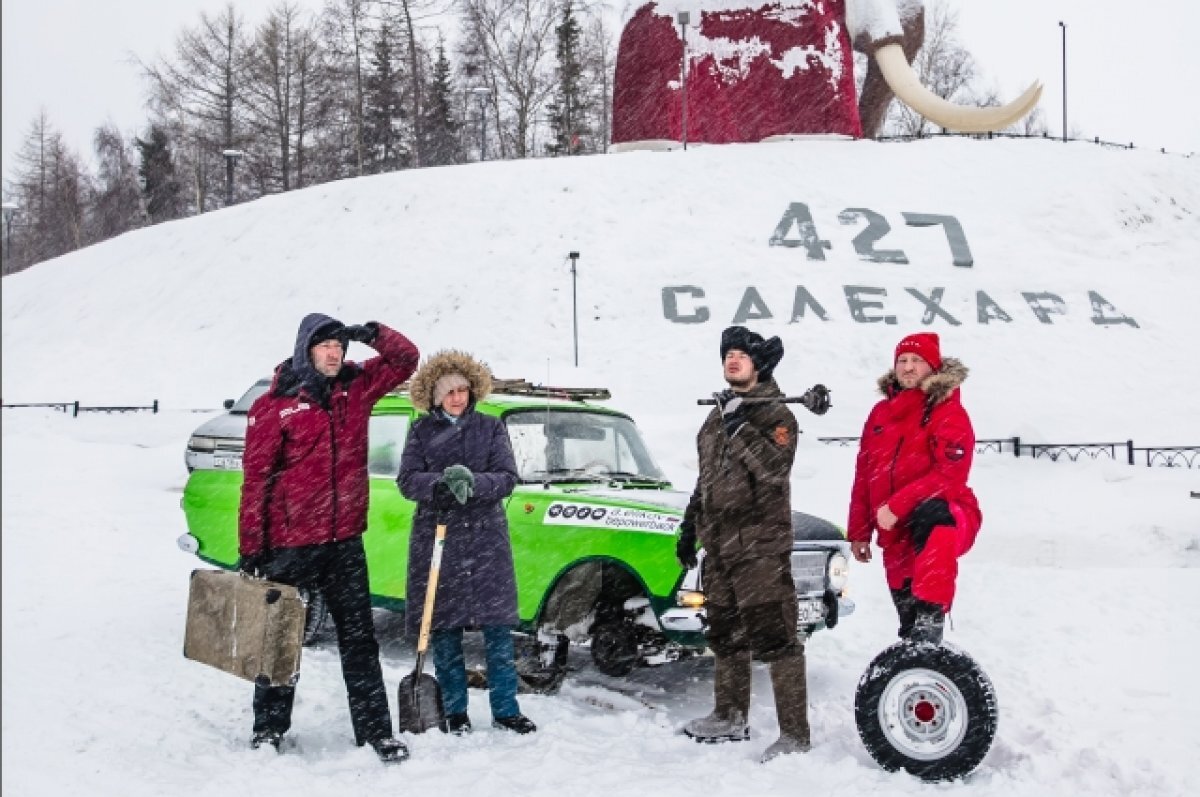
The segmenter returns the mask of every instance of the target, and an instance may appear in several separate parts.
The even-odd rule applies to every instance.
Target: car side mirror
[[[227,399],[223,401],[223,406],[225,410],[231,410],[235,403],[235,399]]]

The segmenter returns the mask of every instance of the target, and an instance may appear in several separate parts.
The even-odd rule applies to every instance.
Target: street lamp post
[[[571,261],[572,289],[573,329],[574,351],[574,362],[577,368],[579,364],[578,353],[578,334],[576,289],[577,263],[579,256],[579,251],[571,251],[568,256]]]
[[[1062,114],[1063,118],[1062,125],[1062,139],[1065,143],[1068,139],[1067,116],[1067,73],[1066,50],[1066,38],[1067,26],[1063,21],[1059,21],[1058,24],[1062,30]]]
[[[4,202],[0,208],[2,208],[4,224],[5,224],[5,238],[4,255],[6,262],[11,256],[11,229],[14,216],[19,212],[20,208],[18,205],[12,202]]]
[[[690,21],[690,13],[686,10],[679,10],[677,14],[677,21],[680,25],[681,33],[681,103],[682,107],[681,120],[681,128],[682,148],[686,151],[688,142],[687,89],[687,49],[686,28]]]
[[[476,96],[479,102],[480,122],[480,161],[486,160],[486,105],[491,93],[490,89],[484,86],[470,88],[470,92]]]
[[[226,149],[221,152],[226,159],[226,202],[227,206],[233,205],[234,193],[234,168],[238,159],[244,154],[243,151],[236,149]]]

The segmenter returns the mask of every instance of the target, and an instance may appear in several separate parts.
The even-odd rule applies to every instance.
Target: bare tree
[[[319,49],[314,26],[304,19],[299,6],[289,0],[284,1],[275,6],[257,32],[246,61],[245,98],[252,126],[258,135],[248,154],[248,168],[257,177],[261,191],[288,190],[305,185],[306,139],[312,131],[314,113],[320,114],[323,105]]]
[[[110,122],[96,129],[93,140],[98,169],[93,193],[90,199],[91,210],[88,237],[89,241],[102,241],[142,225],[145,217],[139,191],[137,168],[134,164],[129,145],[115,125]]]
[[[615,67],[616,42],[613,30],[609,28],[601,11],[585,5],[586,19],[582,44],[585,88],[592,97],[593,120],[589,126],[595,139],[592,149],[599,152],[607,152],[611,136],[611,117],[613,86],[612,79]]]
[[[332,112],[337,127],[342,119],[349,130],[348,143],[352,152],[353,174],[360,175],[364,173],[365,154],[363,141],[364,113],[364,88],[366,52],[366,41],[369,34],[369,19],[374,4],[368,0],[326,0],[319,24],[319,37],[325,54],[326,71],[330,81]],[[347,136],[339,136],[338,140],[345,141]]]
[[[939,0],[927,4],[924,25],[924,43],[911,64],[923,85],[938,97],[962,105],[984,106],[998,104],[997,95],[977,88],[978,69],[974,58],[962,45],[958,39],[958,13]],[[933,133],[933,123],[902,103],[893,100],[889,106],[883,132],[894,135],[921,136]]]
[[[461,0],[463,27],[462,52],[468,63],[474,66],[480,86],[490,90],[489,108],[500,134],[500,157],[524,158],[531,154],[536,116],[554,88],[553,67],[554,29],[558,22],[558,13],[553,0]]]
[[[1040,105],[1014,125],[1007,128],[1005,132],[1028,137],[1043,137],[1048,133],[1048,129],[1043,108]]]
[[[86,195],[89,187],[89,179],[78,156],[65,145],[61,133],[54,128],[44,110],[34,120],[16,156],[16,172],[9,186],[10,194],[21,208],[21,223],[17,228],[4,264],[4,273],[12,273],[33,264],[80,248],[85,242]]]
[[[209,180],[214,167],[225,167],[227,188],[234,182],[233,164],[222,157],[221,151],[241,148],[246,142],[240,107],[242,96],[244,54],[247,46],[244,22],[231,3],[215,16],[202,14],[198,25],[183,32],[177,39],[173,59],[142,65],[142,70],[151,87],[150,105],[160,124],[173,130],[176,142],[189,142],[189,147],[180,147],[179,153],[191,173],[197,212],[204,212],[207,204]]]

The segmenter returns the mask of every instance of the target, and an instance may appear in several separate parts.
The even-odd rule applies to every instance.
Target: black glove
[[[434,484],[432,500],[432,505],[437,511],[442,512],[447,511],[456,506],[458,502],[449,486],[443,481],[440,480]]]
[[[821,415],[825,414],[831,407],[830,390],[820,383],[811,388],[802,396],[801,403],[814,414]]]
[[[686,570],[696,567],[698,562],[696,547],[696,532],[693,524],[685,522],[681,526],[681,533],[677,541],[676,550],[677,559]]]
[[[241,572],[253,577],[258,578],[264,577],[263,567],[269,555],[266,552],[256,554],[240,556],[237,565],[237,569]]]
[[[344,333],[350,341],[355,341],[369,345],[374,342],[378,334],[378,324],[372,321],[361,325],[351,325],[346,327]]]
[[[726,390],[717,398],[722,414],[722,419],[727,436],[732,437],[746,421],[747,407],[742,397],[735,394],[730,390]]]

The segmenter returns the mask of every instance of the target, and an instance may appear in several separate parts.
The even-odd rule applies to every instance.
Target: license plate
[[[820,601],[814,600],[800,600],[798,603],[798,625],[803,626],[818,622],[823,619],[823,605]]]
[[[238,455],[214,455],[213,462],[214,469],[240,470],[242,467],[242,458]]]

